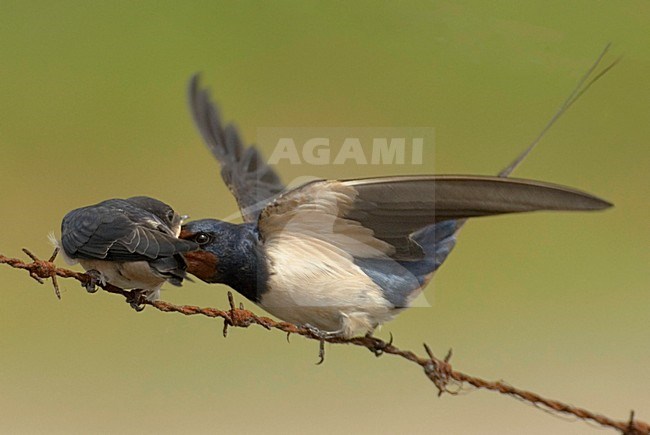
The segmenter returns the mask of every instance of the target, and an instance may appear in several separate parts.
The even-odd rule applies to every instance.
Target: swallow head
[[[213,219],[204,219],[191,222],[183,225],[180,233],[179,238],[192,241],[199,245],[199,249],[193,252],[189,252],[184,255],[187,263],[187,271],[207,283],[215,283],[222,282],[223,267],[227,260],[228,255],[227,248],[232,237],[232,229],[237,225]]]
[[[151,213],[161,220],[172,232],[174,235],[178,237],[184,217],[175,212],[173,208],[167,204],[163,202],[153,198],[145,196],[135,196],[125,200],[136,206]]]
[[[227,285],[254,302],[258,302],[261,294],[266,291],[268,280],[267,258],[261,243],[256,223],[235,224],[213,219],[204,219],[183,224],[179,238],[194,242],[199,246],[197,250],[183,254],[187,264],[187,272],[208,283],[221,283]]]

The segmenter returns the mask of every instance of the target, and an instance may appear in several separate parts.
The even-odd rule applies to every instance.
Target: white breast
[[[286,321],[302,325],[308,324],[327,332],[336,332],[348,337],[360,333],[370,332],[377,326],[393,317],[391,304],[382,296],[381,289],[352,261],[352,257],[344,251],[320,239],[287,233],[277,237],[265,245],[269,266],[269,274],[268,291],[262,295],[260,305],[272,314]]]
[[[93,269],[100,272],[104,281],[118,287],[125,289],[137,289],[146,290],[148,300],[157,300],[159,297],[159,291],[165,279],[153,273],[147,261],[127,262],[117,262],[101,260],[94,260],[80,259],[79,262],[86,271]]]
[[[160,289],[166,280],[154,273],[149,265],[147,261],[127,262],[115,262],[103,260],[79,259],[74,259],[68,256],[63,249],[59,240],[57,240],[53,233],[49,233],[48,237],[53,246],[59,248],[60,254],[69,265],[80,264],[86,271],[91,270],[96,270],[101,273],[103,282],[125,289],[136,289],[147,290],[146,295],[149,300],[155,300],[159,299],[160,293]]]

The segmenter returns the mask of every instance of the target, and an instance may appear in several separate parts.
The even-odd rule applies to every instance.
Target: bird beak
[[[181,224],[188,219],[189,219],[190,216],[188,215],[182,215],[181,214],[180,219]]]

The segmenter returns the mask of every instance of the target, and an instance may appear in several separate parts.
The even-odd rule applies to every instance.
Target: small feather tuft
[[[61,249],[61,246],[59,240],[57,239],[55,234],[54,231],[52,231],[48,233],[48,239],[53,248],[57,248]]]

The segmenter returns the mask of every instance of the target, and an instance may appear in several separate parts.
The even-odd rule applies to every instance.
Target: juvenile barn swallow
[[[70,264],[79,263],[95,279],[87,287],[88,291],[93,292],[97,282],[108,283],[124,289],[139,289],[141,295],[150,300],[158,300],[160,287],[166,282],[180,286],[186,274],[186,262],[181,254],[199,248],[195,242],[178,238],[183,218],[168,205],[158,200],[143,195],[126,199],[110,199],[97,204],[73,210],[64,217],[61,227],[61,240],[58,244],[66,261]],[[138,309],[138,301],[133,301],[131,305]]]
[[[183,226],[179,237],[196,242],[201,249],[185,254],[189,272],[205,282],[226,284],[270,313],[285,321],[312,328],[325,336],[351,337],[359,333],[370,333],[408,306],[427,284],[455,245],[457,231],[466,218],[543,210],[599,210],[612,206],[608,202],[586,193],[563,186],[529,180],[482,176],[404,176],[341,180],[318,180],[287,191],[272,167],[265,163],[255,146],[244,147],[232,123],[224,127],[207,90],[199,89],[197,76],[190,81],[189,102],[194,120],[208,147],[221,164],[222,177],[237,200],[245,222],[237,224],[211,219],[193,221]]]

